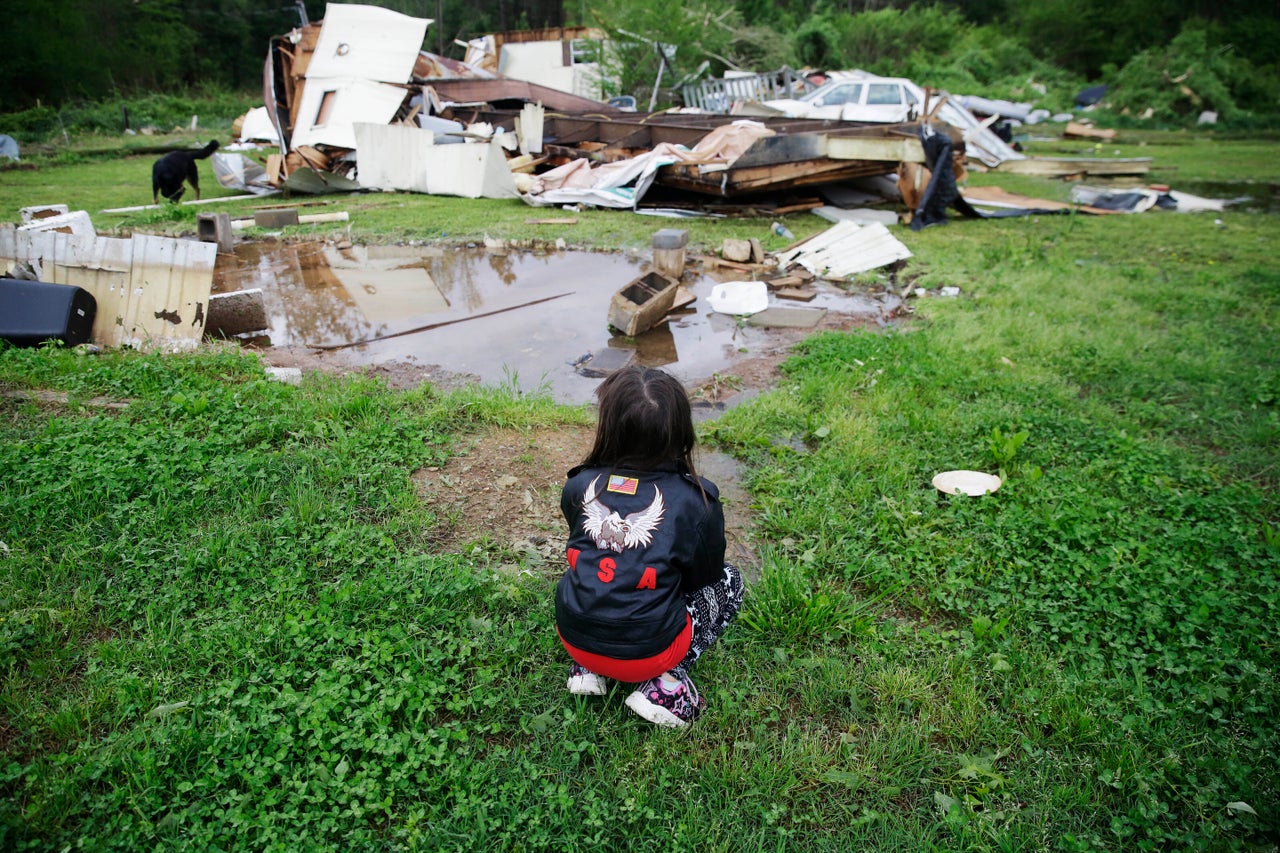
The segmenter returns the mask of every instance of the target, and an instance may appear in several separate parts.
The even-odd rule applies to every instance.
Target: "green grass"
[[[706,425],[704,437],[742,459],[757,515],[762,564],[740,619],[697,669],[710,712],[688,732],[657,730],[625,711],[620,690],[603,700],[569,698],[549,603],[558,568],[479,531],[467,553],[441,553],[433,542],[434,506],[420,502],[410,474],[441,462],[475,430],[582,423],[585,413],[510,388],[396,392],[369,378],[309,378],[298,388],[266,381],[254,356],[221,351],[176,356],[0,349],[0,846],[6,849],[509,850],[1271,850],[1280,836],[1276,670],[1280,551],[1276,219],[1230,213],[965,221],[902,236],[915,254],[896,278],[921,286],[959,285],[961,297],[913,300],[915,316],[884,332],[823,333],[797,348],[778,387]],[[353,220],[383,238],[527,234],[524,206],[390,195],[350,198]],[[34,203],[10,178],[32,175],[86,194],[133,183],[111,158],[0,174],[3,209]],[[1180,172],[1198,155],[1250,170],[1228,178],[1277,179],[1253,141],[1216,140],[1178,149]],[[599,212],[580,215],[587,244],[643,246],[654,226],[648,218]],[[984,499],[949,498],[929,488],[932,474],[956,467],[1003,473],[1003,488]],[[759,222],[689,223],[705,244]],[[824,226],[813,216],[791,216],[797,236]],[[23,395],[36,388],[66,393],[65,404]]]

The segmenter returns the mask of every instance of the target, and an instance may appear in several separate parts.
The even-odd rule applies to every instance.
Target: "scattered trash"
[[[1116,129],[1099,129],[1080,122],[1068,122],[1063,132],[1065,138],[1099,139],[1108,141],[1116,139],[1117,133]]]
[[[846,221],[862,225],[876,223],[887,225],[895,225],[899,223],[900,217],[896,211],[870,208],[845,209],[829,206],[824,206],[810,212],[830,222],[835,223]]]
[[[1108,89],[1107,85],[1097,85],[1083,90],[1077,94],[1074,100],[1076,108],[1086,108],[1095,106],[1100,103],[1105,96]]]
[[[296,208],[257,211],[253,218],[234,219],[230,222],[233,229],[238,230],[249,227],[276,229],[294,225],[317,224],[349,221],[349,213],[345,211],[299,215]]]
[[[237,153],[215,152],[211,158],[211,164],[219,184],[225,188],[258,195],[271,195],[279,193],[278,189],[272,186],[267,177],[267,171],[261,164],[242,154]]]
[[[1002,481],[998,476],[982,472],[970,470],[953,470],[937,474],[932,480],[932,485],[938,490],[946,494],[957,495],[979,496],[993,493],[1000,488]]]
[[[135,233],[129,238],[99,237],[89,224],[87,232],[70,235],[56,230],[29,227],[38,223],[46,226],[67,217],[68,226],[88,220],[85,211],[74,212],[31,222],[29,226],[0,230],[0,269],[7,270],[21,266],[30,270],[37,281],[81,287],[95,298],[97,308],[90,337],[93,343],[108,347],[129,346],[145,351],[191,349],[202,341],[218,246],[212,243]]]
[[[592,354],[588,357],[574,365],[578,373],[589,378],[603,378],[614,372],[630,365],[634,360],[634,352],[626,349],[607,347]]]
[[[788,240],[794,240],[795,236],[793,233],[779,222],[772,222],[771,229],[774,234]]]
[[[1155,207],[1163,193],[1155,190],[1141,188],[1119,191],[1100,190],[1076,184],[1071,190],[1072,201],[1094,208],[1125,213],[1140,213]]]
[[[266,374],[269,379],[287,384],[296,386],[301,384],[302,374],[300,368],[292,367],[273,367],[269,366],[264,368]]]
[[[816,298],[817,294],[812,288],[796,288],[790,287],[776,290],[775,294],[778,298],[795,301],[808,302]]]

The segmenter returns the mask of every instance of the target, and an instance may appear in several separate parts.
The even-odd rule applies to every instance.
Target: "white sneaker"
[[[569,692],[574,695],[603,696],[608,693],[608,684],[605,678],[584,668],[576,663],[572,663],[570,674],[566,685]]]

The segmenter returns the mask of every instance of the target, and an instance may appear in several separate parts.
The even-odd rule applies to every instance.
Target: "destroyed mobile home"
[[[734,101],[728,113],[690,109],[648,114],[622,110],[563,87],[598,96],[598,75],[571,45],[596,33],[564,30],[489,37],[469,46],[469,62],[456,62],[419,50],[430,22],[375,7],[331,4],[322,23],[307,24],[273,41],[264,72],[267,123],[245,133],[270,136],[281,149],[251,181],[300,193],[385,189],[468,197],[519,198],[531,205],[583,205],[625,209],[721,206],[780,213],[811,210],[835,223],[831,229],[766,258],[756,241],[726,241],[719,263],[740,264],[753,281],[723,283],[707,301],[714,311],[742,316],[762,311],[770,296],[806,301],[805,284],[819,278],[835,282],[908,258],[911,252],[884,227],[900,219],[893,211],[845,211],[812,198],[851,192],[850,181],[876,182],[881,198],[903,202],[912,229],[945,222],[948,207],[979,218],[1074,210],[1108,214],[1169,206],[1167,188],[1112,198],[1102,191],[1076,192],[1069,206],[1013,196],[992,188],[959,191],[970,162],[1007,169],[1044,161],[1014,151],[979,119],[941,93],[923,89],[902,78],[838,77],[799,100]],[[219,251],[231,254],[233,224],[225,214],[202,215],[199,242],[138,235],[129,241],[95,236],[84,212],[42,211],[19,229],[0,232],[0,258],[8,275],[79,288],[91,297],[52,309],[78,312],[75,336],[109,346],[190,348],[211,332],[261,329],[261,306],[211,295],[212,270]],[[626,335],[640,334],[692,297],[675,292],[682,264],[656,278],[641,277],[617,291],[608,322]],[[254,225],[305,222],[294,209],[255,213]],[[219,169],[219,177],[248,182],[248,170]],[[1186,196],[1172,205],[1178,209],[1214,209]],[[237,327],[218,320],[241,311],[253,316]],[[810,194],[788,207],[776,200],[801,190]],[[873,102],[890,110],[874,115],[858,112]],[[501,71],[518,72],[532,79],[504,77]]]
[[[1142,172],[1147,161],[1054,163],[1017,153],[982,121],[947,97],[900,78],[879,78],[857,72],[842,75],[797,100],[733,101],[717,96],[731,111],[711,114],[701,107],[662,113],[627,113],[600,101],[598,68],[583,59],[582,42],[601,39],[600,32],[578,28],[495,35],[468,44],[468,62],[451,60],[420,50],[429,22],[373,6],[329,4],[324,22],[310,23],[273,40],[264,73],[264,96],[282,153],[269,158],[265,176],[270,185],[304,193],[378,189],[490,198],[519,197],[534,205],[580,203],[633,209],[650,186],[724,199],[834,183],[854,177],[895,174],[902,163],[925,163],[920,139],[934,129],[951,135],[959,172],[970,157],[985,165],[1040,174]]]
[[[268,160],[267,173],[271,183],[301,192],[365,189],[388,189],[474,197],[520,197],[535,205],[576,203],[633,209],[650,185],[724,199],[896,173],[902,162],[924,163],[920,121],[891,124],[703,114],[625,112],[598,101],[537,83],[503,76],[478,64],[451,62],[419,50],[429,22],[370,6],[329,4],[324,22],[306,25],[273,41],[263,77],[268,110],[278,132],[282,153]],[[551,31],[509,44],[510,36],[494,40],[504,48],[552,45],[554,55],[568,54],[580,32]],[[954,136],[957,151],[963,149],[964,136],[947,124],[937,128]],[[573,86],[591,77],[571,62]],[[520,63],[498,61],[495,67],[519,71]]]

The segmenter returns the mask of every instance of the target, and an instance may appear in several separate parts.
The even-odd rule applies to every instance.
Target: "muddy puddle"
[[[635,254],[417,246],[360,246],[255,242],[236,245],[234,256],[220,254],[214,277],[214,294],[261,288],[270,326],[264,334],[243,341],[275,364],[272,354],[303,353],[321,362],[358,367],[389,365],[421,367],[421,381],[433,381],[440,372],[473,378],[486,384],[514,384],[523,391],[548,390],[560,402],[589,402],[603,374],[627,362],[663,367],[690,386],[730,372],[738,361],[777,353],[816,329],[886,321],[901,309],[901,300],[889,293],[850,293],[819,282],[815,299],[804,304],[770,297],[775,325],[759,326],[710,310],[705,299],[717,282],[747,278],[743,273],[702,271],[691,263],[680,281],[696,298],[690,306],[634,339],[611,332],[607,319],[613,293],[653,269],[646,253]]]

